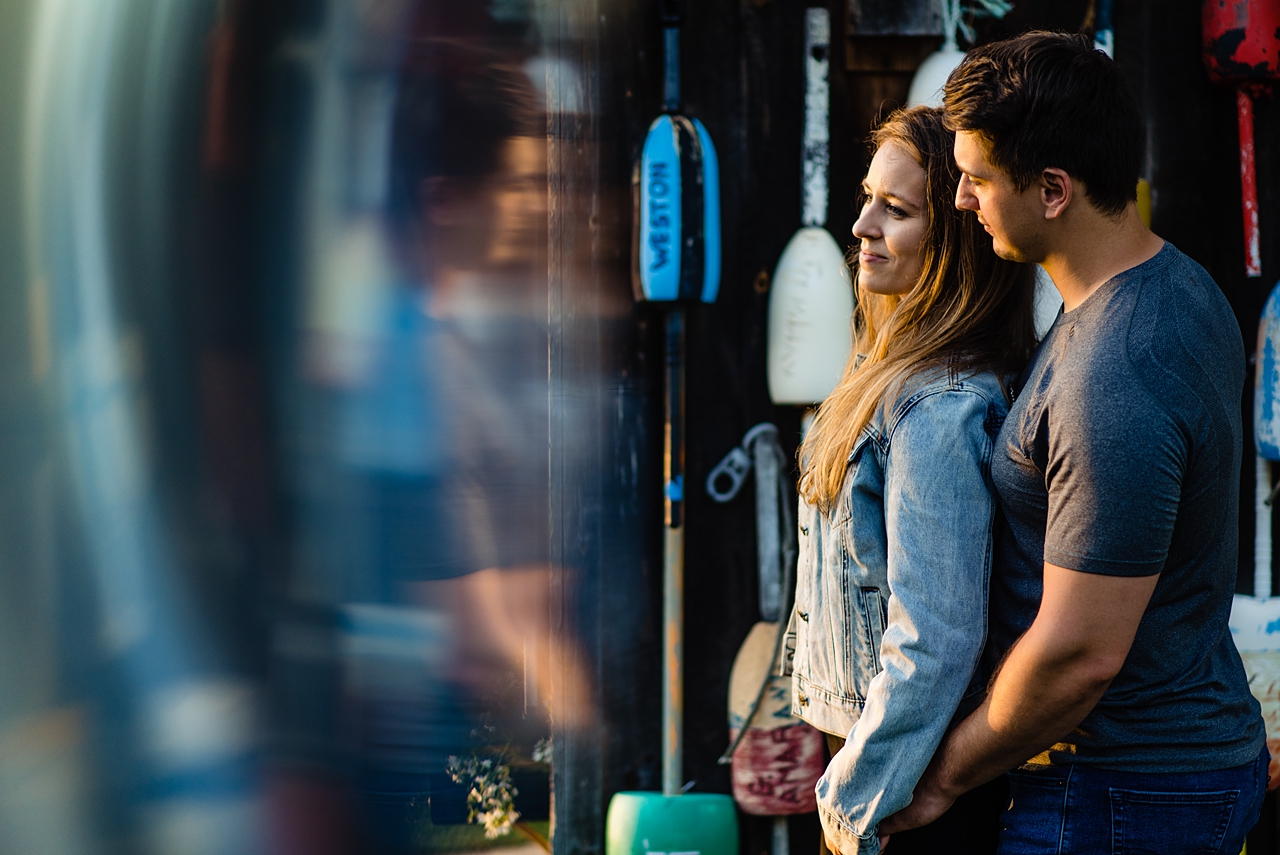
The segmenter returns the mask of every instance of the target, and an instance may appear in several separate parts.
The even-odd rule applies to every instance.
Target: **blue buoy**
[[[675,301],[713,303],[718,293],[720,274],[720,207],[717,154],[709,134],[699,120],[666,113],[654,120],[647,135],[637,175],[638,201],[636,252],[637,297],[643,301],[670,302]]]
[[[1254,405],[1254,435],[1257,454],[1270,461],[1280,461],[1280,350],[1280,283],[1276,284],[1266,301],[1259,323],[1256,357],[1256,371]]]

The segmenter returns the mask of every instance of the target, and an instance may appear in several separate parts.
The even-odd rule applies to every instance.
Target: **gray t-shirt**
[[[1109,280],[1073,311],[1061,314],[1017,383],[1018,394],[997,440],[991,474],[1004,511],[997,528],[986,666],[991,669],[1032,622],[1041,602],[1044,562],[1083,572],[1120,576],[1161,575],[1124,666],[1096,707],[1070,736],[1048,752],[1049,763],[1091,763],[1128,772],[1187,772],[1230,768],[1256,759],[1265,739],[1261,716],[1227,626],[1237,568],[1239,477],[1242,445],[1240,408],[1245,366],[1241,334],[1232,310],[1209,274],[1167,242],[1152,259]]]

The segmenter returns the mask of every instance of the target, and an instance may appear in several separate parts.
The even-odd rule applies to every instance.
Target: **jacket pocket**
[[[887,621],[887,602],[877,587],[863,587],[861,601],[869,648],[873,676],[883,670],[880,655],[881,644]]]
[[[843,646],[840,667],[840,682],[844,694],[863,702],[866,698],[870,683],[881,669],[879,651],[885,625],[882,594],[876,587],[860,587],[851,582],[847,587],[841,609]]]

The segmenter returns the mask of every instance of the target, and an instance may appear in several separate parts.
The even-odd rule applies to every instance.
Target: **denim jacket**
[[[985,641],[995,502],[990,480],[990,463],[996,435],[1009,407],[1003,389],[995,374],[943,371],[910,381],[892,408],[883,408],[861,432],[852,450],[840,497],[828,516],[802,500],[799,515],[799,555],[796,598],[789,629],[794,635],[792,713],[825,732],[848,737],[815,787],[820,811],[845,852],[878,854],[877,828],[882,819],[908,806],[917,783],[963,699],[983,691],[977,665]]]

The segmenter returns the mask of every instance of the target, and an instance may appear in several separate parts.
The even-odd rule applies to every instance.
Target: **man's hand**
[[[944,814],[954,802],[955,798],[944,793],[938,785],[932,764],[925,772],[914,791],[911,803],[904,809],[891,815],[881,822],[878,829],[881,835],[885,837],[894,833],[920,827],[932,822]]]
[[[866,855],[869,850],[869,846],[829,819],[825,811],[819,810],[819,816],[821,824],[825,849],[832,855]],[[889,834],[882,833],[877,836],[880,850],[883,852],[889,841]]]
[[[880,826],[887,831],[915,827],[938,816],[957,796],[1023,763],[1070,733],[1094,707],[1123,665],[1159,576],[1121,577],[1080,572],[1045,563],[1042,603],[1030,629],[1012,646],[981,706],[945,736],[920,782],[911,805]]]
[[[823,842],[827,851],[833,855],[840,855],[841,849],[837,844],[833,844],[829,838],[824,834]],[[878,840],[882,853],[889,844],[890,838],[890,834],[878,834]]]

